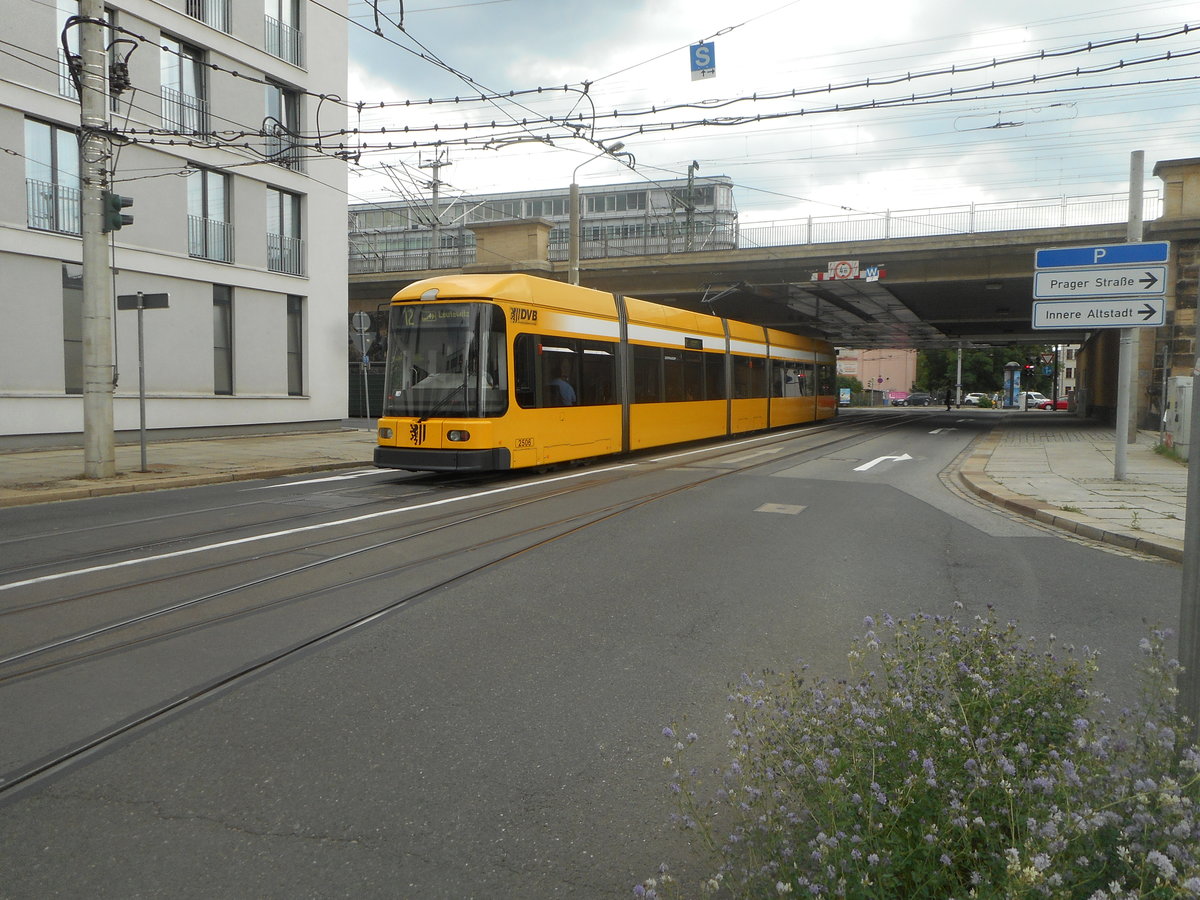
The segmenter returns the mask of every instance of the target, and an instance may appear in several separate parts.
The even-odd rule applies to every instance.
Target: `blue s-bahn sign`
[[[703,42],[690,46],[690,64],[692,80],[699,80],[715,76],[715,46],[713,42]]]
[[[1141,242],[1099,246],[1040,249],[1035,252],[1035,267],[1039,269],[1087,266],[1139,265],[1149,263],[1165,263],[1168,259],[1170,242]]]

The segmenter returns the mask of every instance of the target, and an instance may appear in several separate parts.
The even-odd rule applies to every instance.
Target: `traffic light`
[[[133,198],[124,196],[105,190],[102,194],[102,233],[108,233],[120,229],[125,225],[132,224],[134,220],[133,216],[122,212],[123,209],[133,205]]]

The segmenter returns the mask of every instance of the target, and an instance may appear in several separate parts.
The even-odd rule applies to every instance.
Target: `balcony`
[[[162,107],[162,124],[165,129],[188,135],[206,135],[210,133],[208,106],[208,101],[203,98],[183,93],[168,87],[161,87]]]
[[[279,126],[277,133],[267,135],[265,147],[265,155],[269,161],[293,171],[304,172],[303,147],[295,143],[293,137]]]
[[[302,239],[274,233],[267,233],[268,265],[268,271],[293,275],[304,275],[304,243]]]
[[[58,57],[58,92],[60,96],[78,100],[78,92],[71,71],[71,67],[63,49],[59,47],[57,51]]]
[[[265,16],[265,27],[264,48],[266,52],[298,67],[304,67],[304,44],[303,33],[295,28],[269,16]]]
[[[26,178],[27,193],[28,227],[35,229],[74,235],[81,235],[81,191],[76,188]]]
[[[189,215],[188,220],[189,244],[189,253],[190,257],[229,263],[233,261],[233,224],[224,221]]]
[[[187,15],[227,34],[231,33],[231,0],[187,0],[186,11]]]

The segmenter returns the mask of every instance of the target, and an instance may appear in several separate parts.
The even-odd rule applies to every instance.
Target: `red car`
[[[1061,397],[1054,401],[1047,399],[1037,405],[1037,408],[1045,410],[1068,410],[1068,397]]]

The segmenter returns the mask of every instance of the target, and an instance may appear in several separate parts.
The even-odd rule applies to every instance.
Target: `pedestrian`
[[[953,389],[947,386],[945,394],[945,399],[946,407],[947,411],[950,411],[952,407],[953,397]]]

